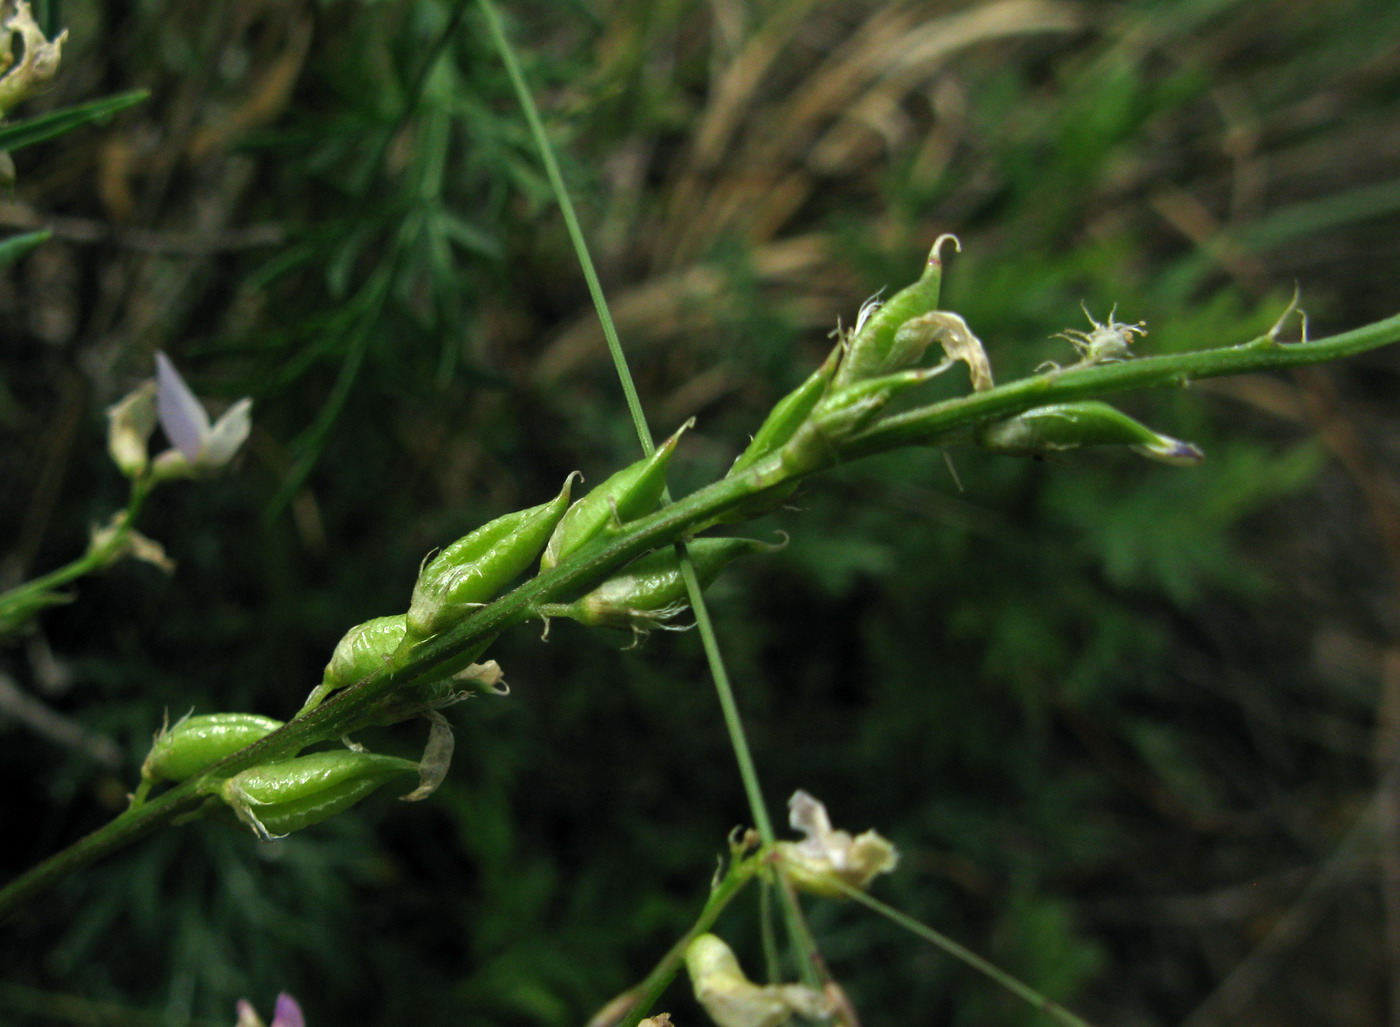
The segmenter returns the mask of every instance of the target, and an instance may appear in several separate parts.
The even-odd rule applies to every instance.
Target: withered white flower
[[[113,460],[124,475],[133,478],[143,475],[149,463],[148,444],[156,423],[155,394],[155,381],[148,380],[107,409],[108,426],[108,447]]]
[[[701,934],[686,947],[685,960],[697,1000],[719,1027],[779,1027],[796,1014],[811,1019],[823,1019],[830,1014],[829,1002],[822,994],[804,986],[795,984],[756,985],[743,972],[733,952],[723,940],[712,934]]]
[[[824,805],[804,790],[797,790],[789,800],[789,825],[806,836],[802,842],[778,842],[779,867],[794,887],[826,897],[843,898],[847,892],[840,885],[863,889],[875,875],[895,869],[899,855],[893,844],[872,829],[854,837],[845,831],[833,829]]]
[[[160,455],[155,464],[160,477],[175,477],[220,469],[229,462],[248,436],[251,426],[251,399],[241,399],[226,411],[212,426],[203,407],[164,353],[156,352],[157,386],[156,405],[160,425],[174,448]]]
[[[52,40],[48,40],[33,17],[28,0],[18,0],[13,5],[10,13],[0,24],[0,71],[4,72],[0,80],[0,116],[6,113],[52,78],[59,68],[62,47],[69,33],[65,30]],[[20,37],[23,55],[14,65],[14,36]]]

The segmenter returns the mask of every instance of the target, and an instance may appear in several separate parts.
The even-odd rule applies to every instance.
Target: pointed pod
[[[312,710],[334,691],[350,686],[378,671],[390,661],[407,636],[407,614],[398,614],[369,620],[349,629],[339,642],[323,672],[323,680],[308,696],[298,716]],[[439,697],[444,683],[450,680],[469,681],[453,677],[471,665],[473,660],[488,648],[494,638],[487,638],[439,668],[441,677],[416,686],[409,695],[398,695],[391,709],[405,712],[416,706],[433,705]],[[480,686],[490,691],[494,681]],[[454,687],[452,691],[461,692],[464,688]],[[475,687],[466,683],[466,691]]]
[[[939,305],[943,268],[940,252],[943,244],[951,239],[956,250],[960,250],[960,244],[955,236],[945,233],[936,240],[927,258],[920,280],[899,291],[873,313],[850,337],[845,356],[835,375],[836,385],[843,386],[868,378],[885,375],[908,366],[911,362],[909,348],[897,340],[898,329],[908,320],[936,310]]]
[[[264,842],[320,822],[358,802],[393,778],[418,772],[418,763],[388,755],[346,750],[320,752],[250,768],[208,789],[222,799]]]
[[[574,474],[568,476],[558,496],[546,503],[499,517],[444,548],[424,566],[415,585],[406,620],[407,631],[416,638],[425,638],[456,622],[466,611],[495,597],[501,589],[521,574],[539,557],[569,505]]]
[[[733,477],[782,447],[789,441],[807,419],[826,392],[836,370],[841,350],[839,345],[816,370],[795,389],[777,402],[753,437],[749,445],[735,462],[726,476]]]
[[[1094,400],[1035,408],[1015,417],[978,426],[974,433],[974,441],[988,450],[1009,455],[1034,456],[1098,445],[1123,445],[1148,458],[1176,466],[1195,466],[1204,460],[1204,454],[1194,445],[1156,432],[1106,403]]]
[[[358,681],[381,668],[399,647],[406,633],[406,614],[399,614],[371,619],[349,629],[336,645],[331,658],[323,672],[323,695],[337,688],[345,687]]]
[[[540,562],[541,571],[549,570],[565,557],[605,531],[612,524],[623,524],[652,512],[656,507],[665,488],[669,461],[682,434],[694,424],[693,418],[655,449],[652,454],[617,472],[570,506],[553,531]]]
[[[162,781],[178,782],[194,776],[283,726],[283,721],[251,713],[219,713],[184,717],[174,725],[158,733],[141,769],[143,787]]]
[[[687,593],[678,555],[674,547],[668,546],[639,557],[584,596],[569,604],[548,604],[539,611],[547,616],[564,616],[587,625],[640,630],[655,626],[685,609]],[[747,538],[701,538],[686,542],[686,549],[702,588],[707,587],[729,563],[744,555],[781,549],[786,542],[775,544]]]

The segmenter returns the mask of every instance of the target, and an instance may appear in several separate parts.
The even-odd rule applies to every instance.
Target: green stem
[[[102,545],[88,550],[84,555],[53,571],[24,583],[0,595],[0,625],[8,623],[11,617],[30,607],[46,593],[52,592],[71,581],[103,568],[124,548],[144,501],[155,484],[149,473],[133,478],[128,503],[112,533]]]
[[[395,658],[379,670],[255,744],[232,755],[205,774],[124,813],[0,889],[0,918],[62,878],[198,804],[198,787],[254,765],[289,756],[318,741],[337,737],[370,714],[398,689],[435,680],[435,672],[480,643],[529,618],[539,603],[560,600],[644,552],[670,543],[798,477],[783,468],[780,457],[774,455],[624,526],[615,536],[600,539],[448,629]],[[1222,349],[1135,360],[1128,363],[1051,373],[890,417],[864,432],[833,454],[827,464],[804,471],[804,475],[859,457],[909,446],[946,443],[983,420],[1009,416],[1036,406],[1134,389],[1180,384],[1195,379],[1319,362],[1358,353],[1400,341],[1400,315],[1369,326],[1311,343],[1279,344],[1266,339]]]
[[[1167,386],[1184,387],[1199,379],[1314,364],[1357,354],[1400,341],[1400,314],[1366,326],[1313,342],[1280,343],[1265,335],[1240,345],[1050,372],[885,418],[843,446],[843,455],[851,458],[914,444],[937,444],[952,434],[982,421],[1001,419],[1038,406],[1128,391]]]
[[[642,445],[644,455],[650,456],[654,445],[636,388],[628,369],[617,332],[601,288],[600,282],[552,146],[518,62],[494,4],[489,0],[478,0],[478,5],[487,23],[488,31],[504,63],[538,149],[554,194],[559,204],[574,250],[599,318],[609,352],[613,360],[631,417]]]
[[[1007,990],[1069,1027],[1092,1027],[1088,1022],[955,941],[930,927],[858,889],[836,880],[836,884],[850,897],[863,904],[919,937],[932,944],[985,975]]]
[[[698,936],[709,931],[725,907],[753,877],[758,864],[759,856],[752,856],[745,860],[732,862],[724,878],[713,887],[705,905],[692,926],[667,952],[648,975],[637,985],[613,1002],[626,1002],[628,1010],[627,1015],[618,1023],[618,1027],[635,1027],[656,1003],[679,971],[690,943]]]

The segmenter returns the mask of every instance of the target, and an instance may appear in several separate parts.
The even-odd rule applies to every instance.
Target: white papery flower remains
[[[893,844],[872,829],[854,837],[846,831],[833,829],[824,805],[804,790],[797,790],[789,800],[790,826],[807,836],[800,842],[778,842],[779,868],[796,888],[834,899],[846,897],[846,888],[865,888],[874,876],[895,869],[899,856]]]

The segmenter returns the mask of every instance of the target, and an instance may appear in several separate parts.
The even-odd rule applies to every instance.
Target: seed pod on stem
[[[585,595],[568,604],[540,604],[535,611],[542,617],[566,617],[587,625],[630,630],[638,637],[650,630],[667,627],[669,621],[687,608],[686,589],[677,552],[670,546],[641,556]],[[686,548],[702,588],[708,586],[729,563],[743,555],[780,550],[787,540],[776,544],[742,538],[701,538],[687,542]]]
[[[362,800],[383,784],[400,775],[418,772],[418,764],[398,757],[350,750],[333,750],[252,767],[206,789],[226,803],[259,838],[266,842],[322,821]]]
[[[558,496],[546,503],[499,517],[441,550],[424,566],[415,585],[406,621],[407,632],[417,640],[433,635],[458,620],[467,610],[490,600],[538,558],[569,505],[574,473],[567,478]]]
[[[341,638],[324,670],[322,683],[312,690],[297,716],[303,715],[321,704],[330,693],[353,684],[382,668],[402,645],[407,634],[406,614],[399,614],[369,620],[353,627]],[[420,686],[414,691],[425,692],[448,680],[458,680],[468,685],[482,677],[472,671],[482,667],[471,662],[488,647],[493,639],[487,639],[457,657],[452,666],[444,668],[441,678]],[[498,679],[498,675],[485,686],[490,691]],[[424,700],[417,705],[432,705],[431,701]]]
[[[876,310],[850,337],[845,355],[835,375],[835,386],[842,387],[864,379],[885,375],[908,366],[910,362],[908,350],[897,343],[897,330],[908,320],[936,310],[939,305],[943,267],[940,253],[942,245],[950,240],[959,252],[960,244],[955,235],[945,234],[938,237],[929,253],[923,272],[918,281],[901,290]]]
[[[250,745],[283,726],[283,721],[251,713],[219,713],[184,717],[173,725],[158,732],[141,768],[141,783],[133,798],[133,805],[140,805],[153,785],[162,781],[179,782],[196,775],[230,755]]]
[[[1036,456],[1090,446],[1123,445],[1144,457],[1175,466],[1195,466],[1204,460],[1204,454],[1194,445],[1156,432],[1113,407],[1100,401],[1082,401],[1035,408],[1012,418],[980,425],[973,431],[974,442],[991,451],[1009,455]]]
[[[606,530],[612,524],[621,525],[652,512],[665,489],[668,464],[673,452],[683,433],[695,424],[692,418],[646,457],[617,472],[570,506],[553,531],[540,562],[541,571],[550,570],[563,558]]]
[[[786,444],[808,418],[827,390],[835,372],[842,351],[839,345],[806,380],[776,403],[742,454],[738,457],[726,476],[733,477]]]

